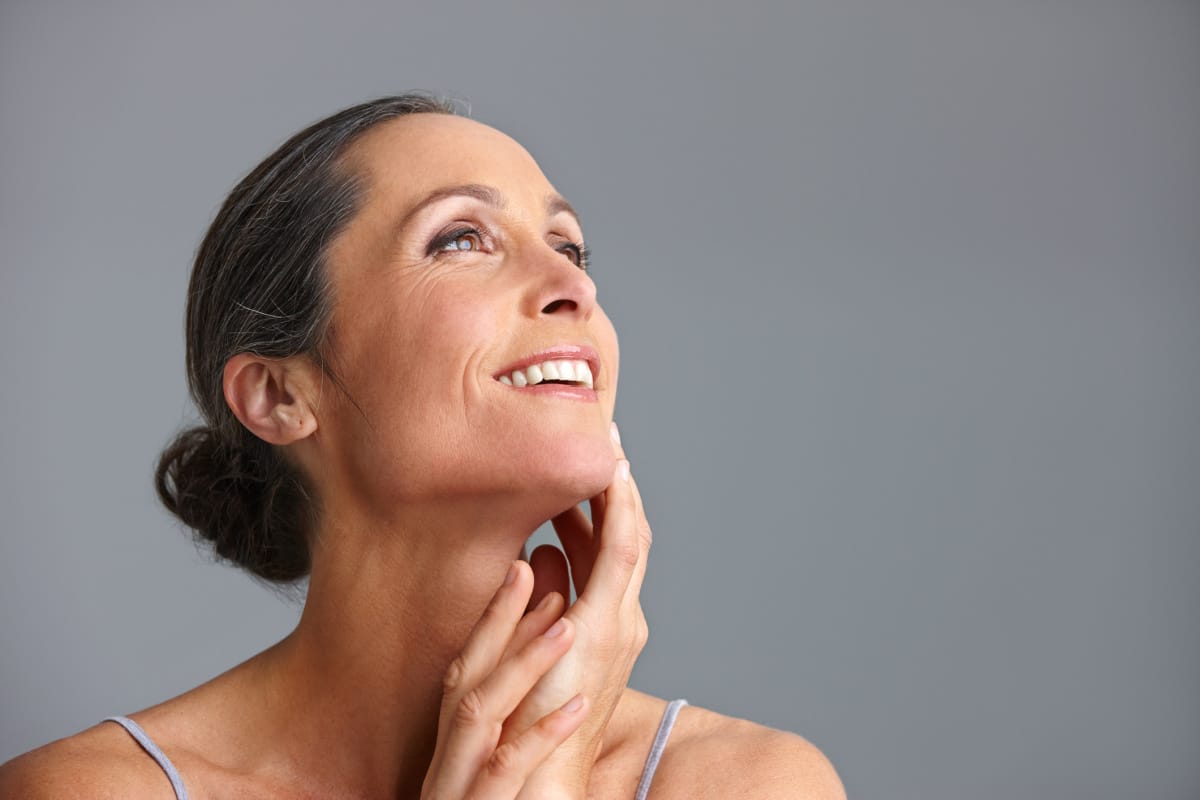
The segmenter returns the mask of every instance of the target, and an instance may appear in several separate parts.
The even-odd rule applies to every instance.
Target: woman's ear
[[[270,359],[250,353],[239,353],[226,363],[223,375],[223,388],[226,401],[234,414],[245,427],[262,440],[277,445],[286,445],[309,436],[317,429],[317,421],[310,401],[314,366],[306,358]]]

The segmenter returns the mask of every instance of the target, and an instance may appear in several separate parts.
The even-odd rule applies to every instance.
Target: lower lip
[[[587,402],[595,402],[599,399],[595,390],[582,386],[574,386],[562,384],[540,384],[522,387],[510,386],[497,381],[500,385],[517,392],[538,395],[562,398]]]

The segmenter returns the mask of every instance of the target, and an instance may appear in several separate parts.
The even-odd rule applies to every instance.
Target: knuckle
[[[478,687],[466,693],[458,702],[455,709],[455,723],[460,726],[467,727],[478,725],[484,721],[486,713],[484,699],[481,691]]]
[[[465,687],[468,673],[467,666],[463,655],[459,654],[452,661],[443,677],[443,693],[448,696],[455,694]]]
[[[635,629],[635,642],[636,648],[639,652],[643,649],[649,638],[649,629],[648,624],[644,616],[640,614]]]
[[[499,746],[488,759],[486,769],[491,776],[498,778],[512,777],[520,774],[521,766],[520,752],[515,742],[509,742]]]
[[[634,568],[640,559],[641,554],[639,545],[636,542],[624,541],[613,545],[613,558],[619,566],[630,570]]]

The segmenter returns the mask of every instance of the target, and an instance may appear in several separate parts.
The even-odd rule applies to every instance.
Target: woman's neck
[[[338,524],[321,530],[304,611],[295,631],[262,655],[257,682],[262,692],[263,757],[270,753],[272,772],[289,773],[318,791],[376,797],[417,797],[436,742],[443,676],[538,522],[463,512],[463,507],[384,521],[340,518]]]

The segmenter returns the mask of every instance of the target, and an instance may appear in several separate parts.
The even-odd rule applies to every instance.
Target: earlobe
[[[226,363],[223,376],[223,388],[226,401],[233,413],[246,428],[262,440],[277,445],[286,445],[310,435],[316,429],[316,420],[306,400],[307,394],[301,391],[304,377],[300,368],[286,360],[269,359],[249,353],[239,353]]]

